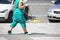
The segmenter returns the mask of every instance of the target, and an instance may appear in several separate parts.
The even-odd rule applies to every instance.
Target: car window
[[[0,0],[0,4],[10,4],[12,0]]]

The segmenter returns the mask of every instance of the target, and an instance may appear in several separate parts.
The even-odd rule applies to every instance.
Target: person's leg
[[[12,30],[16,25],[18,23],[15,21],[13,21],[10,26],[8,32],[10,34]]]
[[[23,28],[24,34],[27,34],[28,33],[26,28]]]
[[[13,29],[10,25],[9,30],[9,31],[13,31],[11,30]]]
[[[26,23],[27,22],[24,21],[20,22],[20,23],[23,29],[25,35],[26,34],[28,33],[26,27]]]

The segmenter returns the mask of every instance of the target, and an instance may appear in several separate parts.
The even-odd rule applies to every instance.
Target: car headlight
[[[9,9],[4,9],[6,10],[0,11],[0,13],[3,13],[7,11]]]

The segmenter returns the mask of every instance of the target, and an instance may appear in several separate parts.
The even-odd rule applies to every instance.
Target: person
[[[24,34],[27,34],[28,33],[26,27],[26,21],[24,15],[24,9],[26,5],[23,4],[23,0],[15,0],[14,5],[13,15],[12,20],[13,20],[9,28],[8,33],[9,34],[13,33],[12,32],[12,29],[18,24],[16,23],[20,23],[24,32]]]
[[[24,16],[26,20],[26,22],[29,18],[28,17],[29,9],[29,5],[28,4],[29,0],[23,0],[23,4],[27,4],[24,9]],[[15,3],[15,0],[14,1]]]

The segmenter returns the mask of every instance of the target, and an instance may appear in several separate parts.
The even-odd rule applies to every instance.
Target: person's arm
[[[19,3],[18,8],[22,9],[23,8],[25,7],[22,2],[22,0],[20,0]]]

